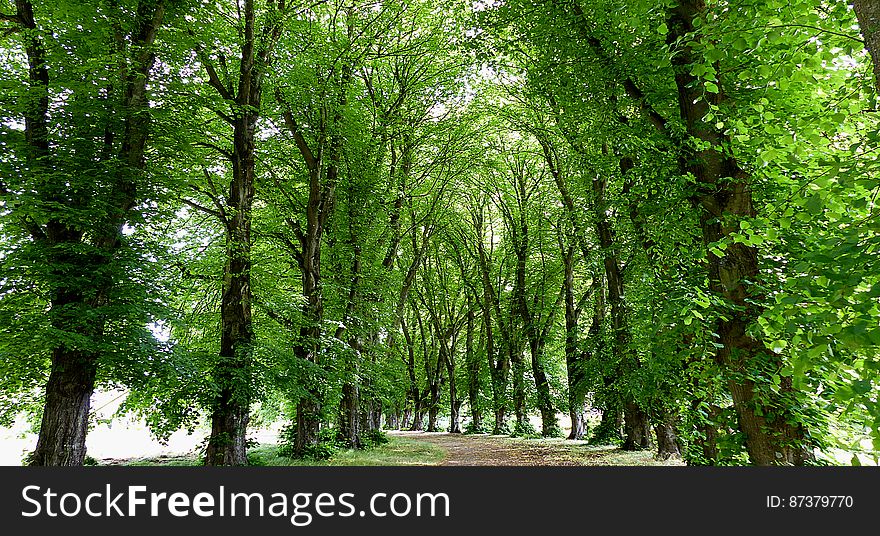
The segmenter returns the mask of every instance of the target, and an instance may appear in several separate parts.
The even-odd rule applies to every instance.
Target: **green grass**
[[[252,465],[279,466],[414,466],[435,465],[443,461],[444,453],[442,448],[422,442],[391,436],[387,444],[366,450],[341,450],[328,460],[294,459],[276,455],[277,445],[259,445],[249,449],[249,455]],[[124,460],[102,460],[99,465],[152,466],[193,466],[200,465],[200,460],[194,455],[128,459]]]

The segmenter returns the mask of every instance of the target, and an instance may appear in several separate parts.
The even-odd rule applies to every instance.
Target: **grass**
[[[423,442],[392,436],[387,444],[365,450],[341,450],[328,460],[294,459],[277,455],[277,445],[259,445],[249,449],[249,459],[252,465],[279,466],[417,466],[436,465],[442,461],[445,453],[442,448]],[[200,459],[195,455],[184,455],[182,456],[166,456],[117,460],[101,460],[99,465],[150,466],[200,466]]]

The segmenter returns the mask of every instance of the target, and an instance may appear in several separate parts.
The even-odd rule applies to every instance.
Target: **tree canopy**
[[[142,416],[158,438],[206,424],[206,465],[247,465],[248,428],[284,419],[290,456],[318,456],[327,442],[360,449],[381,428],[558,437],[646,449],[696,465],[794,465],[856,463],[880,456],[880,287],[878,189],[880,3],[813,0],[503,1],[80,0],[0,0],[0,424],[29,414],[40,434],[28,464],[82,465],[93,391],[120,386],[129,394],[121,410]]]

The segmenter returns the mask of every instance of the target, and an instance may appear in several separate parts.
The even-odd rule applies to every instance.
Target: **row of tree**
[[[33,465],[82,465],[93,391],[103,386],[122,386],[130,392],[122,410],[140,413],[159,437],[207,419],[206,465],[247,465],[248,427],[280,416],[293,422],[296,455],[309,455],[327,437],[324,428],[355,449],[366,431],[383,427],[437,430],[446,416],[449,431],[535,434],[529,415],[538,412],[544,437],[560,435],[559,410],[569,413],[572,439],[616,442],[701,464],[801,464],[822,462],[833,447],[880,450],[876,347],[880,342],[880,279],[877,264],[876,88],[869,74],[878,6],[816,1],[524,2],[290,1],[100,0],[61,3],[18,0],[0,5],[3,86],[0,131],[0,291],[2,418],[8,423],[25,409],[40,421]],[[587,406],[601,410],[601,424],[588,431]]]

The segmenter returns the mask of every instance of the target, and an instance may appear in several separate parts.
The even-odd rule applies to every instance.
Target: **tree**
[[[155,59],[154,45],[166,14],[166,2],[146,0],[122,6],[114,3],[86,18],[86,7],[34,5],[28,0],[16,0],[14,14],[4,16],[25,55],[27,79],[14,117],[24,117],[23,137],[13,128],[14,150],[18,162],[0,185],[0,192],[28,239],[20,247],[33,266],[31,281],[47,308],[51,368],[46,385],[38,443],[28,462],[33,465],[83,465],[90,402],[100,371],[113,358],[112,343],[120,331],[138,329],[126,324],[143,314],[145,307],[126,308],[125,301],[133,297],[126,286],[136,284],[125,272],[131,255],[122,229],[136,221],[150,185],[146,158],[151,119],[148,85]],[[95,32],[91,38],[70,30],[77,23],[86,23]],[[101,77],[86,73],[90,69],[100,70]]]

